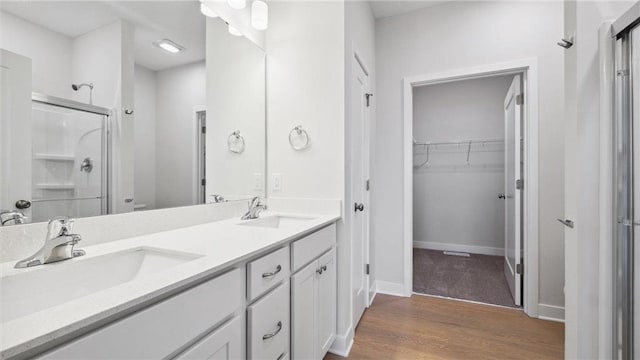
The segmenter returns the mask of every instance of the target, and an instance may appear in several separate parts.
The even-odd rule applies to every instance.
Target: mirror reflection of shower
[[[74,91],[78,91],[82,88],[84,87],[88,87],[90,93],[89,104],[93,104],[92,95],[94,84],[92,83],[83,83],[79,84],[72,84],[71,86]]]

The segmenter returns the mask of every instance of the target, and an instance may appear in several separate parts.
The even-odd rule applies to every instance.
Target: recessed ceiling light
[[[209,17],[214,18],[218,17],[218,15],[206,5],[203,3],[201,3],[200,6],[200,10],[202,14]]]
[[[231,35],[238,36],[242,36],[242,34],[239,30],[234,27],[230,25],[228,25],[228,31]]]
[[[186,49],[182,46],[170,40],[166,39],[162,39],[155,42],[153,44],[164,50],[171,53],[177,53]]]

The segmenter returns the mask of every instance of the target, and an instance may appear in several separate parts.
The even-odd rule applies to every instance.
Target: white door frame
[[[537,57],[506,62],[420,75],[405,77],[403,81],[404,109],[403,120],[403,169],[404,181],[403,185],[404,209],[403,243],[404,249],[404,296],[412,296],[413,278],[413,157],[413,87],[500,75],[523,73],[525,98],[524,124],[523,128],[524,136],[524,175],[525,183],[523,197],[525,204],[523,211],[524,283],[524,312],[532,317],[538,317],[538,288],[539,201],[538,193],[539,175],[538,166],[539,150],[538,127],[538,76]]]
[[[192,122],[194,131],[192,135],[194,140],[193,144],[195,144],[192,150],[193,150],[192,162],[193,176],[194,181],[192,185],[192,200],[195,205],[201,204],[200,199],[200,186],[198,181],[200,180],[200,159],[201,139],[200,134],[198,113],[205,111],[206,114],[206,106],[195,106],[192,110]]]

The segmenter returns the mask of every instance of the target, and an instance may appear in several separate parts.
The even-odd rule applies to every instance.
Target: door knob
[[[354,203],[354,210],[355,212],[360,211],[362,212],[364,209],[364,205],[361,203]]]
[[[27,209],[31,207],[31,202],[27,200],[18,200],[17,202],[16,200],[15,207],[18,209]]]
[[[498,196],[499,199],[506,199],[506,198],[505,194],[501,193],[499,193]]]

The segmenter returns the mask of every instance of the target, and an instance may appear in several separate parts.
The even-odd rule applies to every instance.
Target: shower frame
[[[99,198],[101,202],[101,215],[105,215],[110,213],[110,206],[109,202],[110,196],[109,185],[111,182],[111,168],[110,164],[111,154],[111,137],[110,120],[112,116],[111,110],[103,107],[62,98],[36,92],[32,92],[32,102],[83,112],[100,115],[102,116],[101,149],[102,160],[101,163],[101,193],[100,197],[81,198],[70,198],[65,200],[82,200],[95,199]],[[54,199],[57,200],[64,200],[62,199]]]

